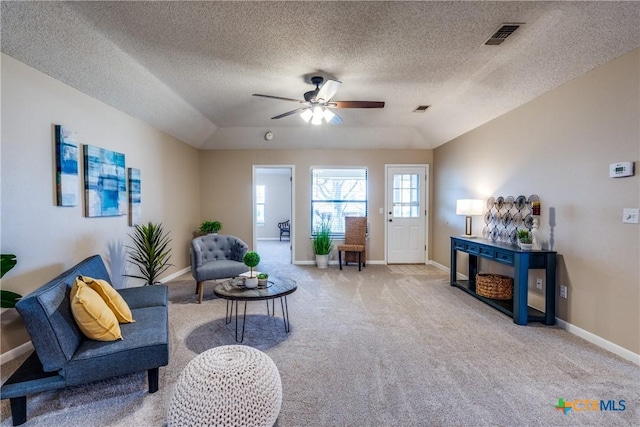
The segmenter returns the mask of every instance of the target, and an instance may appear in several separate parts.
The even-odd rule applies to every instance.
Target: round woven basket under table
[[[476,294],[488,298],[500,300],[508,300],[513,298],[513,279],[510,277],[497,274],[478,273],[476,276]]]
[[[167,426],[274,426],[282,405],[282,388],[280,375],[274,362],[264,353],[251,347],[239,345],[231,345],[217,347],[206,351],[189,362],[179,377],[173,389],[167,412]]]

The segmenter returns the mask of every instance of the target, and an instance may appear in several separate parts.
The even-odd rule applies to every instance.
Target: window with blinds
[[[368,212],[367,189],[367,168],[311,168],[311,235],[324,223],[329,225],[334,236],[343,236],[345,231],[344,217],[349,216],[366,217]]]

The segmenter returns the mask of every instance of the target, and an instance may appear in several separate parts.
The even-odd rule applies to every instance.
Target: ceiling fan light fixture
[[[317,106],[313,108],[313,116],[311,122],[314,125],[319,125],[322,123],[322,119],[324,115],[324,112],[322,108],[323,107]]]
[[[343,121],[339,114],[329,110],[335,108],[344,108],[348,109],[359,108],[384,108],[385,102],[379,101],[332,101],[333,97],[341,86],[342,82],[331,79],[326,80],[320,76],[312,76],[311,83],[315,85],[315,90],[304,93],[304,101],[297,99],[270,95],[256,94],[252,94],[254,96],[298,103],[304,105],[297,108],[270,118],[273,119],[279,119],[298,114],[307,123],[311,122],[314,125],[321,125],[323,121],[336,125],[340,125]]]
[[[313,115],[313,114],[310,109],[305,109],[301,114],[300,112],[300,116],[307,124],[310,121]]]

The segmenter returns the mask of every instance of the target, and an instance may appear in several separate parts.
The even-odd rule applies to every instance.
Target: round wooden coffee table
[[[261,287],[249,289],[244,287],[242,280],[238,278],[230,279],[220,282],[215,285],[213,292],[218,297],[227,300],[227,305],[225,319],[226,324],[231,323],[235,306],[235,336],[236,342],[243,342],[244,337],[247,302],[254,301],[265,300],[267,305],[267,314],[270,316],[275,316],[275,299],[279,298],[281,305],[285,330],[287,334],[290,330],[290,326],[287,300],[287,296],[297,290],[297,283],[293,279],[274,277],[270,276],[266,287]],[[238,302],[244,302],[244,306],[241,335],[239,340],[238,327]],[[272,299],[272,305],[270,309],[268,301]]]

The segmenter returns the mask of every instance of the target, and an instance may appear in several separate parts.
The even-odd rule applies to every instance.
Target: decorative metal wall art
[[[531,230],[534,223],[534,212],[539,215],[540,209],[540,198],[535,194],[528,197],[521,195],[514,198],[513,196],[501,197],[490,197],[486,202],[487,211],[484,216],[485,227],[483,228],[482,235],[486,240],[517,244],[517,229],[524,229]]]

